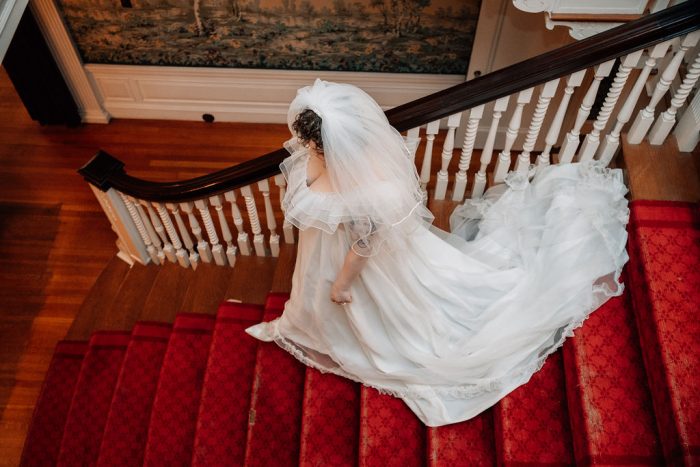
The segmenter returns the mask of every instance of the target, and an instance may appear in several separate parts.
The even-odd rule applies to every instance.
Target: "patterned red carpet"
[[[139,322],[131,333],[95,331],[89,342],[62,341],[56,347],[25,443],[22,465],[163,465],[360,466],[556,465],[697,465],[700,461],[700,325],[697,315],[700,298],[700,226],[697,205],[640,201],[632,203],[626,292],[598,309],[532,379],[492,408],[470,421],[440,428],[425,428],[401,401],[336,376],[306,368],[273,343],[260,343],[243,331],[256,321],[273,319],[282,312],[286,295],[270,294],[265,307],[227,302],[221,305],[216,316],[182,313],[173,324]]]

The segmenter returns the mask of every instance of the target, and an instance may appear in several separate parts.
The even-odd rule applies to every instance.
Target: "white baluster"
[[[620,144],[620,135],[624,126],[630,119],[639,98],[644,88],[651,71],[655,66],[658,59],[665,55],[672,41],[672,39],[652,47],[648,52],[648,56],[641,71],[634,85],[626,99],[622,107],[618,113],[615,126],[605,139],[601,145],[598,152],[598,159],[606,165],[613,159],[617,152]]]
[[[190,266],[188,254],[183,248],[183,246],[178,234],[170,218],[166,207],[161,203],[154,202],[153,204],[164,226],[168,236],[175,250],[175,254],[178,262],[182,267],[187,268]]]
[[[595,100],[602,79],[609,75],[616,59],[614,59],[598,65],[594,68],[594,79],[587,92],[577,113],[576,121],[571,131],[566,134],[559,156],[559,163],[571,163],[580,143],[579,138],[581,129],[588,117]]]
[[[246,208],[248,214],[252,232],[253,232],[253,243],[255,250],[257,256],[266,256],[264,241],[255,201],[251,187],[248,185],[241,188],[241,192],[244,197]]]
[[[209,202],[215,208],[219,222],[223,239],[226,243],[227,247],[225,251],[228,263],[231,267],[235,267],[237,249],[233,242],[233,237],[229,228],[227,220],[224,213],[223,204],[223,199],[221,195],[214,195],[209,198]]]
[[[158,264],[163,264],[165,260],[165,254],[162,248],[162,242],[151,222],[149,216],[145,212],[142,205],[142,201],[136,199],[132,197],[128,197],[135,207],[147,231],[156,250],[156,254],[158,258]]]
[[[211,246],[211,252],[215,263],[220,266],[224,266],[227,265],[227,258],[224,251],[223,246],[219,243],[219,239],[211,216],[209,210],[206,198],[201,200],[196,200],[195,205],[199,211]]]
[[[682,38],[680,37],[676,37],[670,40],[669,52],[663,56],[658,60],[656,65],[657,71],[647,82],[645,86],[647,96],[652,95],[655,88],[661,79],[663,74],[661,70],[665,70],[673,59],[674,53],[680,46]]]
[[[168,260],[173,263],[177,262],[177,258],[175,254],[175,249],[168,238],[163,225],[153,208],[152,204],[147,201],[141,200],[141,204],[146,207],[152,224],[161,240],[163,244],[163,252]]]
[[[439,130],[439,125],[440,121],[436,120],[427,124],[426,133],[426,145],[420,173],[420,185],[424,195],[424,199],[427,203],[427,186],[430,179],[430,175],[432,159],[432,153],[435,136]]]
[[[690,65],[682,82],[671,101],[669,108],[658,117],[649,134],[649,142],[653,145],[661,145],[669,134],[676,122],[676,117],[677,111],[685,102],[688,96],[694,87],[700,75],[700,54],[698,54],[694,62]]]
[[[232,190],[225,193],[225,199],[230,203],[232,215],[237,231],[237,240],[238,248],[242,255],[248,256],[252,254],[252,248],[248,233],[245,231],[243,218],[236,202],[236,193]]]
[[[500,153],[496,165],[494,176],[494,183],[502,183],[510,168],[511,160],[510,151],[518,135],[519,130],[522,118],[523,109],[526,104],[530,102],[534,88],[530,88],[519,93],[516,102],[516,108],[510,120],[505,139],[504,149]]]
[[[471,195],[472,198],[479,198],[483,195],[486,185],[486,170],[492,159],[494,145],[499,123],[503,113],[507,108],[510,96],[505,96],[495,101],[491,123],[484,147],[481,154],[479,171],[476,173]]]
[[[194,202],[184,202],[179,205],[186,214],[187,214],[191,229],[197,241],[197,252],[202,261],[209,264],[213,258],[209,244],[204,240],[201,227],[194,213]],[[194,257],[195,253],[191,253],[190,258],[191,262],[195,263],[196,259]]]
[[[454,114],[448,117],[447,124],[448,128],[441,155],[441,168],[438,172],[434,198],[437,200],[444,200],[446,193],[448,181],[448,168],[452,157],[454,146],[455,132],[460,123],[461,117],[461,111],[460,113]]]
[[[557,143],[561,129],[571,97],[576,87],[580,86],[585,75],[586,69],[575,72],[568,76],[565,90],[554,118],[547,133],[545,140],[545,148],[542,153],[537,157],[537,166],[546,166],[550,164],[550,155],[552,147]]]
[[[149,256],[154,264],[161,264],[156,250],[140,215],[131,199],[122,193],[118,192],[120,197],[124,203],[145,245]]]
[[[516,164],[515,170],[520,173],[527,173],[530,166],[530,155],[533,150],[540,132],[550,101],[554,96],[558,87],[559,79],[557,78],[544,84],[540,92],[537,103],[528,131],[523,147],[523,151],[519,155]]]
[[[688,105],[685,111],[679,120],[673,132],[678,145],[678,149],[683,152],[692,152],[700,141],[700,92],[696,92],[694,97]]]
[[[279,236],[276,232],[277,225],[272,206],[270,196],[270,188],[268,180],[265,179],[258,182],[258,187],[262,194],[265,206],[266,220],[267,226],[270,232],[270,241],[269,239],[271,253],[273,257],[278,257],[280,249],[280,240]]]
[[[477,134],[479,122],[483,115],[485,104],[470,109],[469,119],[466,127],[464,140],[460,157],[459,168],[455,178],[452,200],[461,202],[464,198],[467,184],[467,174],[470,165]]]
[[[405,138],[406,145],[410,154],[411,160],[415,165],[415,157],[418,146],[420,142],[420,127],[416,127],[407,131],[407,134]]]
[[[279,174],[274,176],[275,183],[279,188],[279,196],[280,206],[283,207],[283,202],[286,192],[286,182],[283,175]],[[283,232],[285,243],[289,244],[293,244],[294,240],[293,225],[285,218],[283,222]],[[282,208],[283,212],[285,210]]]
[[[685,36],[682,40],[679,48],[666,68],[654,89],[652,96],[648,105],[638,113],[628,133],[627,139],[630,144],[639,144],[646,135],[654,120],[656,106],[661,99],[667,92],[678,71],[687,50],[695,46],[700,38],[700,31],[694,31]]]
[[[199,256],[196,251],[193,241],[180,213],[180,205],[173,203],[166,203],[166,207],[170,210],[174,217],[181,237],[185,247],[189,253],[189,262],[194,270],[196,270],[199,263]]]
[[[627,55],[621,59],[620,64],[600,110],[593,125],[593,128],[584,140],[581,146],[578,157],[578,161],[585,161],[592,160],[600,144],[600,134],[605,128],[626,83],[631,70],[639,63],[643,50],[640,50]]]

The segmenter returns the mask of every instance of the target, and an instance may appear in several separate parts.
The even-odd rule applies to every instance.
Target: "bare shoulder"
[[[325,173],[325,169],[323,165],[322,161],[315,157],[311,156],[310,155],[306,167],[306,177],[307,185],[310,186],[323,174]]]

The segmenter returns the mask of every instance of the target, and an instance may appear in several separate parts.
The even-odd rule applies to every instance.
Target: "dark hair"
[[[323,150],[323,144],[321,134],[321,128],[322,118],[310,109],[305,109],[296,116],[295,120],[292,124],[292,129],[300,140],[305,144],[311,141],[315,143],[318,150],[322,152]]]

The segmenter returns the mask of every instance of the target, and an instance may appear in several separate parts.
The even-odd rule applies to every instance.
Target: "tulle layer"
[[[621,172],[589,163],[552,166],[538,172],[532,182],[515,174],[508,177],[508,185],[490,189],[481,200],[468,202],[456,209],[451,219],[455,232],[451,235],[420,223],[406,240],[411,245],[399,254],[381,253],[371,258],[352,287],[353,302],[342,307],[329,302],[330,289],[350,244],[346,235],[311,228],[301,233],[291,296],[280,319],[251,327],[247,331],[259,339],[274,341],[308,366],[343,376],[403,399],[426,425],[437,426],[470,419],[525,382],[586,318],[610,297],[623,293],[619,275],[628,258],[625,249],[628,212]]]
[[[311,228],[320,229],[327,233],[335,233],[342,224],[347,233],[352,249],[360,256],[374,256],[386,249],[388,253],[409,247],[405,239],[417,228],[417,224],[429,225],[434,218],[431,212],[419,201],[405,209],[403,201],[397,195],[395,184],[388,182],[378,182],[362,190],[362,197],[356,196],[353,191],[347,192],[342,196],[335,192],[320,192],[310,189],[306,181],[308,160],[310,156],[307,150],[289,142],[285,144],[292,154],[279,166],[287,181],[286,192],[282,204],[286,219],[301,231]],[[359,215],[362,211],[357,206],[353,207],[353,200],[368,197],[382,201],[381,205],[388,211],[393,211],[390,216]]]

